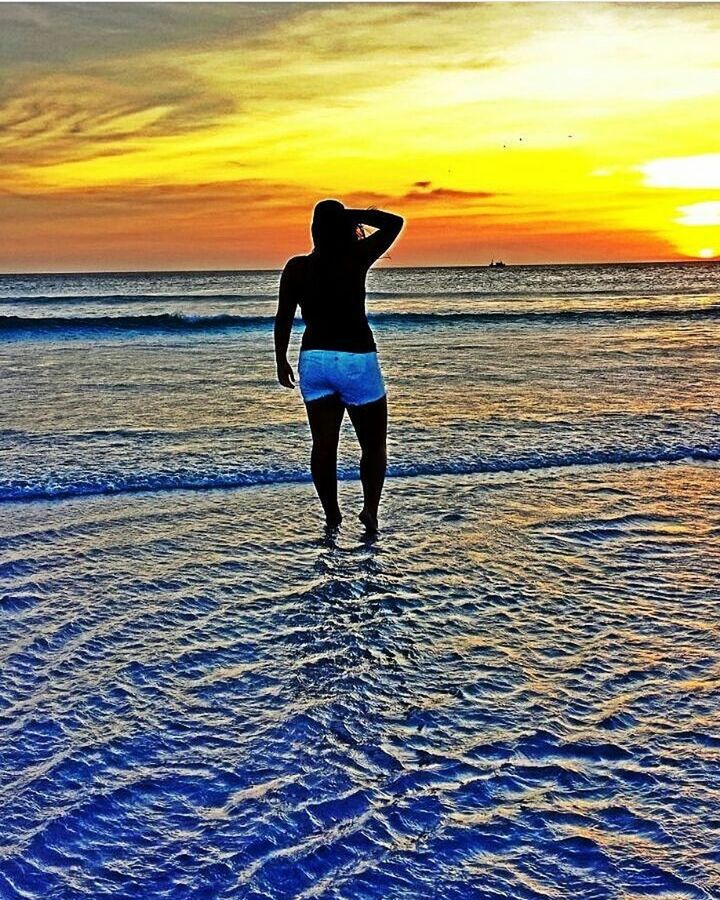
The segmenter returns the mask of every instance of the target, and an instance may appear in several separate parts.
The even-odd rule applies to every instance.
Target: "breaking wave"
[[[0,481],[0,502],[65,499],[74,497],[185,490],[205,490],[273,484],[306,482],[311,478],[306,469],[237,469],[212,472],[193,470],[166,472],[95,474],[73,480],[17,481]],[[582,466],[657,464],[685,461],[702,462],[720,462],[720,448],[719,444],[715,446],[684,445],[610,449],[591,449],[562,453],[534,453],[513,457],[479,457],[447,461],[399,463],[389,466],[388,477],[401,478],[425,476],[509,473]],[[354,480],[359,477],[356,469],[341,469],[338,474],[341,480]]]
[[[511,323],[530,324],[581,324],[594,321],[621,322],[671,320],[720,320],[720,303],[704,307],[686,308],[610,309],[581,309],[526,312],[438,313],[381,313],[369,316],[370,320],[377,325],[401,328],[426,327],[450,325],[493,325]],[[91,331],[95,333],[124,331],[143,332],[188,332],[229,329],[269,329],[273,322],[273,316],[247,316],[227,314],[207,315],[180,313],[163,313],[149,315],[127,316],[60,316],[40,317],[0,316],[0,334],[74,333]]]

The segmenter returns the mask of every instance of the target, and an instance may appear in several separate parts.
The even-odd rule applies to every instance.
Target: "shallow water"
[[[213,492],[23,504],[3,526],[2,693],[3,822],[0,893],[9,897],[641,897],[715,897],[720,893],[720,755],[717,622],[720,515],[716,466],[581,467],[561,473],[397,479],[388,488],[384,534],[369,543],[349,519],[337,540],[318,538],[309,486],[272,486]],[[357,506],[358,485],[346,484],[342,493],[346,507]]]
[[[376,271],[370,305],[391,399],[390,466],[380,537],[370,542],[358,527],[357,452],[349,429],[341,437],[343,528],[336,538],[324,537],[307,472],[308,436],[300,399],[275,385],[269,324],[276,273],[0,278],[0,589],[0,897],[15,898],[555,898],[720,898],[719,412],[717,406],[720,276],[713,266],[630,266],[481,270]]]
[[[391,471],[397,474],[505,471],[580,463],[720,458],[716,395],[720,372],[720,267],[687,265],[524,267],[500,273],[475,269],[373,271],[370,310],[388,386],[391,418]],[[11,295],[0,309],[0,375],[7,400],[0,410],[0,501],[144,490],[298,481],[307,478],[307,427],[298,394],[281,389],[275,381],[270,316],[277,273],[228,274],[0,278],[0,295]],[[348,449],[341,462],[345,477],[357,472],[354,453]],[[224,311],[219,321],[215,298],[222,289]],[[300,329],[295,330],[290,357],[296,358]],[[117,296],[134,298],[127,309],[117,305]],[[421,276],[428,296],[418,294]]]

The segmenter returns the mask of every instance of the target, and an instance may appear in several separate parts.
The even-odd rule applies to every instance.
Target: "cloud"
[[[720,201],[707,201],[679,207],[677,211],[681,214],[677,221],[680,224],[690,226],[715,226],[720,225]]]
[[[645,175],[645,184],[650,187],[673,188],[720,188],[720,152],[699,155],[682,157],[662,158],[648,161],[637,168]]]
[[[296,215],[299,209],[307,209],[308,221],[312,206],[317,200],[316,194],[292,184],[254,179],[239,179],[230,181],[177,184],[136,183],[131,185],[60,189],[41,197],[16,191],[0,189],[3,213],[14,221],[37,214],[42,209],[50,217],[61,218],[67,214],[83,218],[111,216],[140,217],[150,212],[165,215],[189,215],[196,209],[203,217],[212,209],[220,217],[229,213],[235,218],[245,216],[250,209],[254,214],[275,210],[293,210]]]
[[[398,198],[404,202],[425,202],[428,200],[438,200],[469,201],[492,198],[498,196],[496,193],[487,191],[473,191],[459,190],[439,187],[431,190],[411,191]]]
[[[13,77],[19,67],[40,70],[62,63],[76,64],[116,57],[130,57],[148,51],[208,43],[226,39],[229,34],[249,40],[280,22],[315,8],[315,4],[303,4],[304,10],[291,3],[126,3],[39,3],[0,3],[0,68]]]
[[[457,39],[461,16],[456,8],[436,9],[430,18],[411,4],[358,6],[351,4],[71,4],[13,4],[0,7],[1,46],[0,67],[6,77],[0,101],[0,144],[6,164],[18,167],[15,173],[26,186],[37,176],[38,187],[83,178],[82,169],[65,170],[65,165],[115,156],[128,156],[127,166],[118,161],[116,178],[127,182],[129,173],[143,169],[142,158],[158,147],[165,159],[189,155],[189,145],[164,148],[159,140],[205,132],[201,154],[213,170],[228,164],[233,144],[247,152],[249,142],[257,151],[284,135],[272,132],[276,123],[289,122],[284,137],[302,145],[304,132],[313,136],[332,125],[340,136],[363,108],[370,113],[389,85],[403,83],[447,60],[441,38]],[[466,35],[453,58],[468,65],[485,61],[484,52]],[[102,179],[111,178],[111,166],[94,167]],[[486,18],[480,8],[472,16]]]
[[[123,81],[115,77],[112,69],[65,73],[36,79],[0,104],[0,146],[5,164],[47,165],[123,152],[140,139],[182,134],[209,126],[223,116],[235,111],[232,99],[203,85],[200,80],[169,65],[147,64],[141,76]]]
[[[413,219],[412,234],[440,240],[446,252],[482,225],[500,235],[518,220],[539,232],[547,223],[593,221],[598,231],[617,229],[619,256],[625,231],[689,232],[675,222],[678,206],[703,198],[647,189],[676,183],[689,187],[720,185],[720,167],[711,162],[693,174],[719,124],[715,99],[720,93],[720,69],[715,65],[719,18],[700,4],[470,4],[356,3],[282,4],[41,3],[0,5],[0,186],[4,220],[24,222],[22,240],[42,252],[65,233],[94,246],[107,234],[109,254],[121,247],[123,229],[141,249],[143,233],[159,247],[158,227],[164,229],[163,246],[191,241],[195,233],[229,248],[239,233],[248,246],[260,247],[252,227],[276,256],[286,234],[305,234],[310,205],[321,196],[337,196],[352,205],[406,209]],[[638,184],[637,160],[648,160],[645,185]],[[522,134],[517,153],[501,150]],[[690,160],[680,166],[655,165],[672,159]],[[592,177],[602,167],[614,177]]]

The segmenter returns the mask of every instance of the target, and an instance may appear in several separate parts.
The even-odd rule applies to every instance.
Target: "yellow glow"
[[[703,248],[698,252],[698,256],[702,258],[709,259],[715,257],[716,253],[712,248]]]
[[[350,204],[387,206],[404,214],[409,224],[392,258],[396,265],[486,262],[492,254],[514,262],[695,257],[716,244],[720,212],[720,153],[714,152],[714,135],[720,132],[719,8],[701,4],[335,4],[279,4],[263,30],[246,34],[240,25],[173,41],[173,24],[194,12],[176,5],[160,40],[123,51],[108,42],[114,34],[134,34],[121,20],[129,14],[163,15],[161,5],[106,5],[98,14],[118,18],[107,35],[99,30],[92,57],[7,65],[8,85],[0,102],[0,220],[13,223],[0,244],[0,267],[15,270],[22,258],[39,267],[99,257],[97,265],[278,265],[307,245],[309,208],[321,196],[336,196]],[[230,4],[209,4],[195,21],[237,15]],[[64,4],[45,4],[41,14],[54,20],[44,33],[55,35]]]

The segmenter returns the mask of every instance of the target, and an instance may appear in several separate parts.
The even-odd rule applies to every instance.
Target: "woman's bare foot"
[[[378,532],[378,522],[377,517],[365,509],[358,515],[361,522],[369,532],[374,533]]]
[[[326,516],[325,529],[331,530],[339,528],[341,524],[342,520],[342,516],[339,511],[331,515]]]

